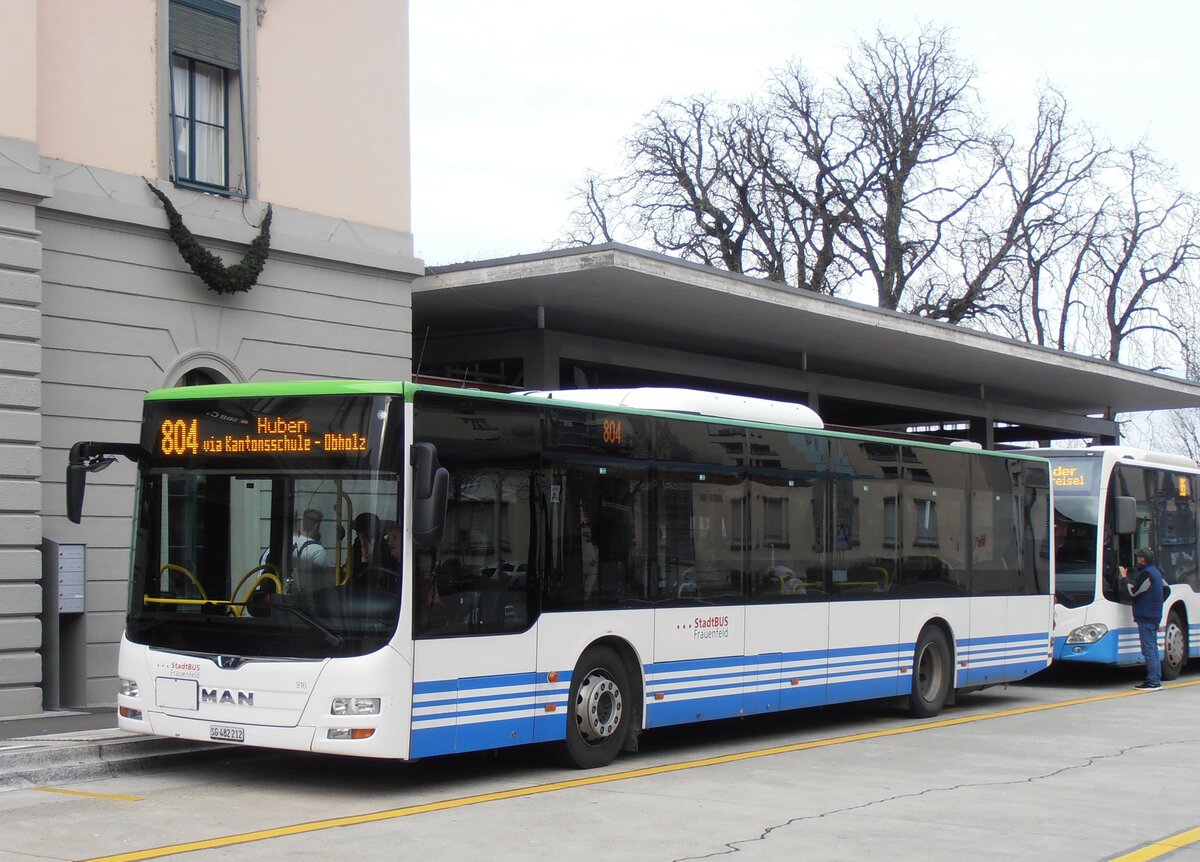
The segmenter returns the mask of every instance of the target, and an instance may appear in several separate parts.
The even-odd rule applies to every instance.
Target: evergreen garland
[[[169,235],[176,245],[182,258],[196,275],[213,291],[224,294],[248,291],[257,281],[269,257],[270,245],[270,225],[272,218],[272,206],[268,204],[258,235],[251,243],[246,253],[238,264],[226,267],[218,257],[202,247],[190,230],[184,225],[182,217],[164,193],[146,180],[149,189],[163,204],[169,223]]]

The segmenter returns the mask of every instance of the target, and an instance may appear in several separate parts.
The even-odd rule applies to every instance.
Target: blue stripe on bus
[[[911,691],[912,642],[880,645],[652,663],[643,667],[646,727],[657,727],[786,709],[905,695]],[[519,673],[455,680],[434,680],[414,684],[412,757],[495,748],[535,741],[557,741],[566,737],[570,672],[560,671],[557,683],[549,685],[544,674]],[[957,685],[968,686],[1021,679],[1048,666],[1045,634],[1025,634],[962,639],[955,642],[956,658],[968,665],[958,670]]]
[[[483,677],[464,678],[455,680],[443,680],[420,682],[415,683],[413,687],[414,695],[430,693],[451,692],[474,689],[527,686],[538,682],[541,675],[536,673],[522,672]]]

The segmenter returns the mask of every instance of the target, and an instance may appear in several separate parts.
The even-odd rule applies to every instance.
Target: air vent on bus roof
[[[817,413],[805,405],[739,395],[678,388],[647,387],[627,389],[586,389],[551,391],[527,391],[518,394],[528,397],[590,405],[693,414],[710,417],[813,428],[824,428],[823,422]]]

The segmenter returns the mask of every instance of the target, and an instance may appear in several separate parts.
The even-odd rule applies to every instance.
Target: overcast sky
[[[740,98],[759,92],[770,71],[798,58],[812,73],[838,73],[850,45],[880,27],[895,35],[912,34],[922,22],[951,27],[959,55],[976,66],[982,102],[992,119],[1019,131],[1033,122],[1037,82],[1048,81],[1064,93],[1076,113],[1120,147],[1145,137],[1158,154],[1178,166],[1184,187],[1200,190],[1200,49],[1200,2],[1017,1],[985,4],[928,0],[911,4],[865,0],[845,3],[763,0],[670,2],[651,0],[574,3],[564,0],[410,0],[412,120],[413,229],[416,254],[432,265],[543,251],[559,237],[573,208],[570,195],[587,170],[611,171],[619,165],[622,139],[646,113],[665,100],[706,92],[720,98]]]

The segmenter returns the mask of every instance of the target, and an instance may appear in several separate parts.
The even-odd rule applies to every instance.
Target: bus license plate
[[[232,742],[244,742],[244,729],[237,727],[231,727],[216,725],[210,725],[210,739],[217,741]]]

